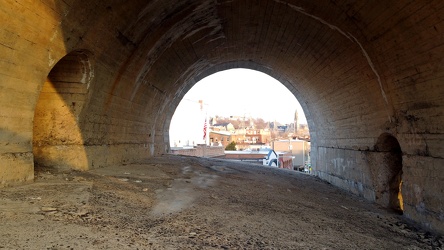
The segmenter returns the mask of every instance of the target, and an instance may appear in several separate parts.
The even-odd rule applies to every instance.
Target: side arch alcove
[[[375,202],[383,206],[398,212],[402,213],[403,209],[403,202],[401,189],[402,185],[402,153],[400,145],[397,139],[392,135],[388,133],[382,133],[379,137],[374,147],[376,152],[374,164],[371,165],[371,169],[373,178],[373,184],[375,192]]]
[[[82,111],[86,102],[90,84],[94,77],[94,71],[91,62],[91,53],[82,50],[72,52],[62,58],[53,68],[48,75],[47,79],[43,85],[35,110],[33,128],[33,146],[34,162],[36,169],[40,166],[52,167],[60,169],[69,168],[84,170],[88,168],[87,157],[84,148],[84,141],[79,125],[79,121],[82,115]]]

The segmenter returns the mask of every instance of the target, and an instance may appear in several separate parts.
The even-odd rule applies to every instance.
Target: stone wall
[[[314,174],[334,185],[342,188],[371,201],[375,201],[375,190],[374,190],[372,177],[368,162],[368,152],[343,149],[328,148],[322,147],[318,147],[316,151],[317,155],[313,157],[317,160],[312,163]]]
[[[404,216],[420,223],[430,230],[442,232],[444,229],[442,221],[444,217],[444,198],[435,196],[444,192],[442,183],[443,177],[442,167],[444,163],[443,159],[426,156],[409,155],[406,151],[399,154],[400,159],[396,160],[387,151],[380,151],[377,147],[364,151],[345,149],[318,147],[313,162],[314,172],[318,177],[355,194],[377,203],[383,207],[390,208],[398,211],[402,208]],[[400,173],[393,169],[393,164],[398,164],[392,161],[399,161],[401,169]],[[398,187],[400,197],[393,195],[393,189]]]
[[[259,70],[280,80],[301,102],[310,125],[313,167],[318,176],[346,189],[382,204],[389,200],[384,193],[386,180],[397,177],[389,174],[377,181],[379,158],[387,155],[376,148],[379,136],[387,132],[399,141],[402,163],[404,214],[430,228],[443,231],[444,142],[444,72],[443,1],[327,1],[322,3],[311,1],[219,1],[207,0],[185,1],[143,1],[119,2],[92,0],[87,2],[78,0],[62,1],[1,1],[0,9],[0,185],[33,180],[34,163],[63,168],[90,169],[94,167],[131,162],[169,152],[169,124],[176,107],[187,91],[199,80],[217,71],[239,67]],[[65,69],[53,79],[51,71],[60,67]],[[40,97],[46,95],[47,104],[40,105]],[[54,82],[62,82],[61,87],[51,88]],[[263,100],[271,98],[264,92]]]

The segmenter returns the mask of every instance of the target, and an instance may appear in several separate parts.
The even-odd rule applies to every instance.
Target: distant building
[[[292,127],[294,126],[292,125],[287,125],[289,124],[281,125],[277,122],[269,122],[269,125],[270,129],[277,130],[275,131],[282,132],[288,132],[288,130]]]
[[[211,129],[214,131],[234,131],[235,129],[232,123],[217,123],[219,124],[214,124]]]
[[[288,128],[288,125],[278,125],[277,127],[277,131],[282,132],[287,132]]]
[[[224,148],[229,144],[232,142],[232,135],[230,132],[226,131],[210,131],[209,136],[210,142],[210,146],[223,146]]]
[[[216,146],[221,146],[225,147],[232,142],[235,142],[237,150],[255,150],[263,147],[270,146],[272,141],[283,139],[301,139],[309,141],[309,135],[308,126],[304,124],[298,124],[297,119],[298,115],[296,111],[295,116],[295,123],[292,123],[283,125],[276,122],[269,122],[265,129],[256,128],[256,124],[252,118],[247,119],[243,117],[232,116],[229,118],[218,117],[210,118],[210,124],[209,145]],[[299,129],[295,129],[297,125]]]
[[[275,151],[286,152],[290,153],[292,155],[293,159],[293,166],[299,168],[304,166],[306,162],[310,161],[310,142],[308,142],[304,140],[280,140],[272,142],[272,147]]]
[[[271,135],[270,130],[266,129],[265,129],[264,129],[242,128],[244,129],[237,129],[233,135],[232,136],[232,140],[235,141],[238,149],[239,150],[249,149],[256,148],[269,144],[271,141]]]

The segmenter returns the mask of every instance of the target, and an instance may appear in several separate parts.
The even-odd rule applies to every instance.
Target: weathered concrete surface
[[[444,232],[444,135],[443,131],[444,77],[444,1],[331,1],[327,2],[266,0],[227,1],[223,0],[149,1],[135,0],[130,2],[92,0],[87,2],[77,0],[9,1],[0,2],[0,184],[5,185],[32,180],[34,163],[64,168],[89,169],[101,166],[132,162],[144,157],[160,155],[169,150],[168,128],[176,105],[196,81],[214,72],[235,67],[244,67],[259,70],[280,80],[302,102],[311,130],[313,169],[318,176],[376,202],[386,203],[385,187],[391,186],[382,180],[392,179],[391,173],[374,167],[387,152],[379,152],[376,146],[381,135],[390,133],[400,145],[402,163],[402,192],[405,216],[420,222],[430,229]],[[51,69],[61,68],[57,76],[51,96],[44,99],[48,89],[47,79],[52,79]]]

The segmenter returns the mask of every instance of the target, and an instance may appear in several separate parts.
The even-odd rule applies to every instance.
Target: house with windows
[[[214,131],[234,131],[235,129],[234,125],[231,123],[217,123],[219,124],[214,124],[211,129]]]
[[[231,143],[232,139],[232,133],[228,131],[210,131],[209,136],[210,147],[211,146],[223,146],[224,148],[229,144]]]
[[[271,141],[271,134],[269,129],[259,129],[249,128],[245,128],[243,129],[239,129],[235,130],[234,134],[232,134],[231,139],[236,142],[237,148],[238,150],[251,149],[259,148],[265,145],[268,145]]]

